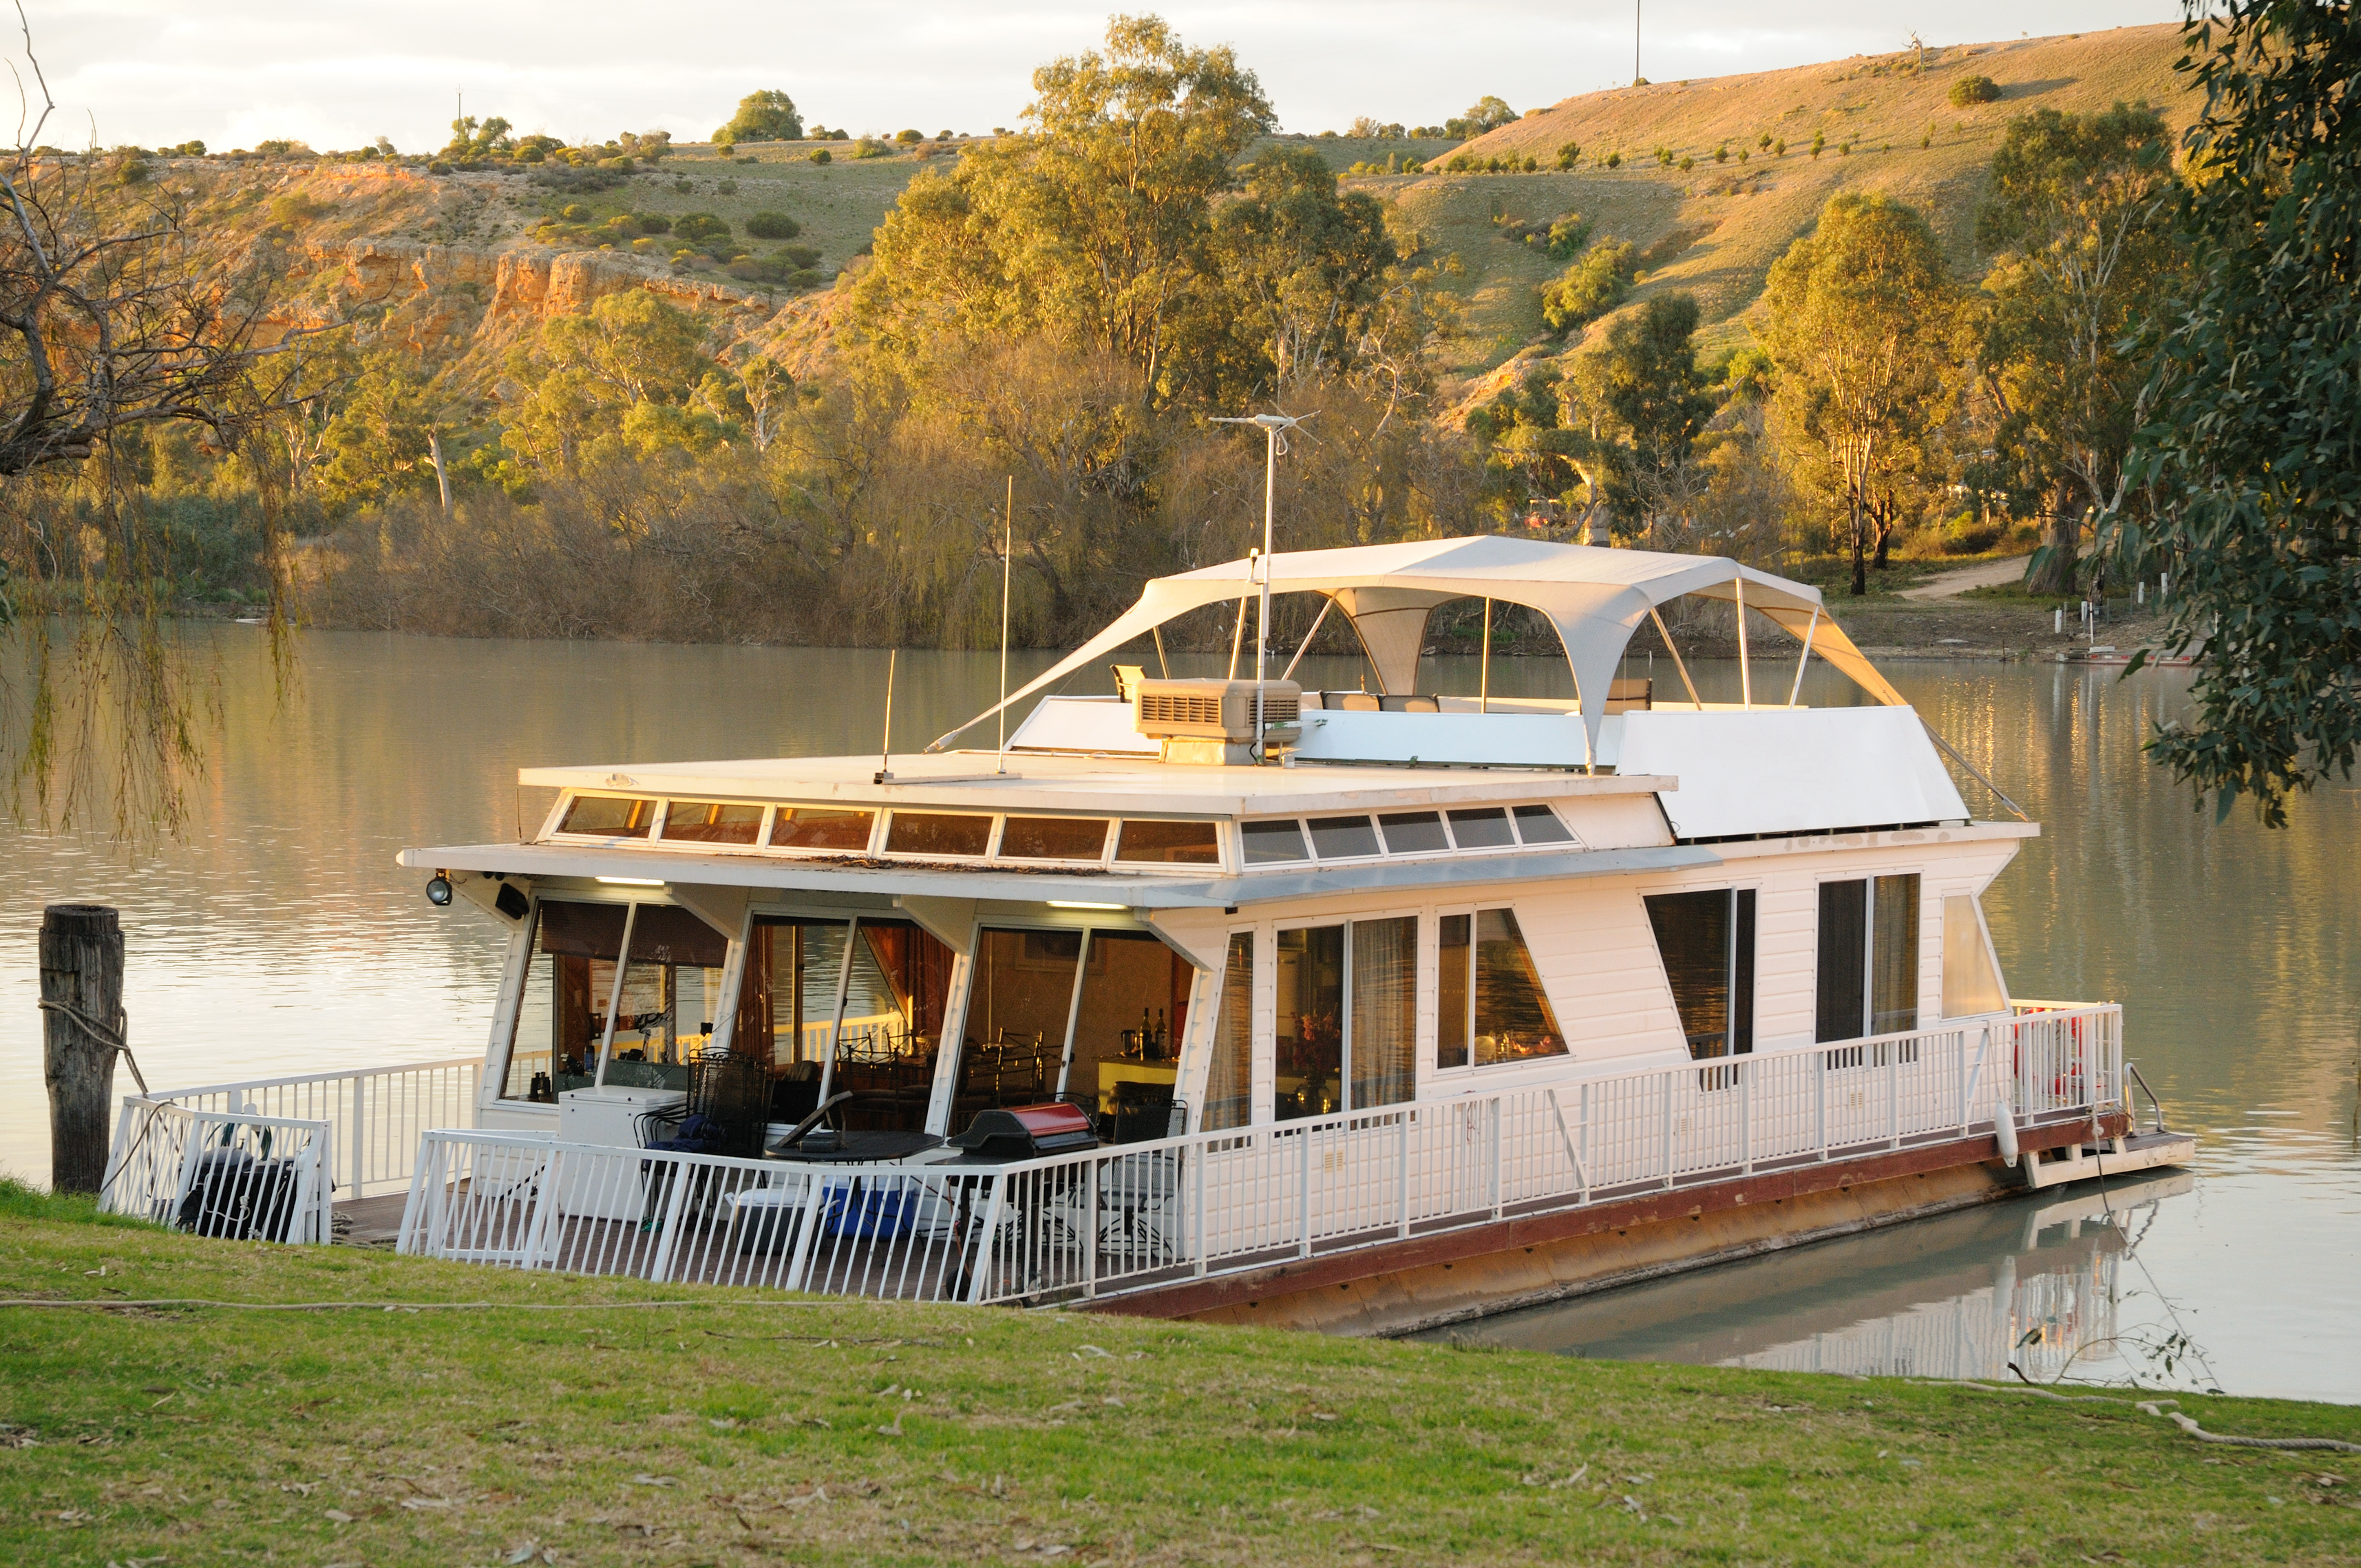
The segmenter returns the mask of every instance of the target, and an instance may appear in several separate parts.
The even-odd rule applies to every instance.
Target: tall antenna
[[[1633,84],[1637,85],[1642,79],[1641,71],[1641,27],[1642,0],[1635,0],[1634,58]]]
[[[1013,474],[1008,477],[1003,557],[1004,570],[1004,587],[1000,656],[999,760],[994,772],[1004,773],[1006,745],[1005,712],[1008,683],[1007,672],[1010,620],[1011,565],[1013,554]]]
[[[878,784],[891,782],[890,759],[891,724],[895,670],[898,658],[898,648],[889,653],[888,685],[884,707],[884,737],[881,746],[881,766],[872,781]]]
[[[1267,440],[1266,496],[1263,544],[1257,565],[1249,568],[1259,571],[1260,585],[1257,648],[1256,666],[1256,738],[1253,751],[1257,762],[1263,757],[1264,688],[1267,668],[1270,603],[1269,565],[1273,543],[1273,504],[1276,457],[1286,450],[1284,433],[1300,427],[1320,411],[1299,417],[1275,413],[1241,417],[1214,419],[1212,422],[1257,425],[1265,431]]]

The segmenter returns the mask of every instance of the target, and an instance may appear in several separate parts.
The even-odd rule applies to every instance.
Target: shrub
[[[1569,212],[1553,222],[1548,229],[1547,243],[1550,254],[1558,259],[1570,260],[1579,253],[1589,239],[1593,225],[1578,213]]]
[[[668,217],[654,214],[640,214],[633,216],[632,221],[643,235],[661,235],[668,233],[672,226],[672,222]]]
[[[1713,156],[1716,163],[1727,163],[1731,154],[1726,143],[1717,148]]]
[[[585,222],[590,219],[594,214],[588,207],[579,203],[568,203],[560,209],[558,217],[566,222],[574,223]]]
[[[751,236],[768,239],[792,239],[800,233],[800,225],[790,216],[777,212],[764,211],[753,214],[745,221],[745,231]]]
[[[738,189],[735,178],[725,178],[716,181],[715,190],[717,194],[727,195],[734,195]]]
[[[1637,265],[1635,247],[1609,237],[1601,239],[1543,291],[1543,319],[1554,331],[1565,331],[1584,325],[1620,302],[1631,288]]]
[[[1827,144],[1824,133],[1816,132],[1815,137],[1809,150],[1810,156],[1816,159],[1820,156]]]
[[[1527,155],[1523,160],[1522,165],[1523,170],[1529,172],[1537,171],[1539,168],[1538,159],[1532,155]]]
[[[906,128],[896,132],[894,139],[898,143],[906,145],[917,143],[926,139],[923,133],[914,128]]]
[[[818,247],[807,246],[787,246],[780,248],[775,254],[795,269],[799,270],[816,268],[821,254]]]
[[[1556,167],[1563,170],[1571,170],[1578,165],[1582,149],[1577,142],[1570,140],[1559,147],[1556,153]]]
[[[863,136],[855,145],[854,156],[858,160],[889,156],[895,150],[891,145]]]
[[[1619,151],[1610,153],[1604,161],[1607,168],[1612,170],[1619,168],[1622,160],[1622,156]]]
[[[1975,104],[1997,101],[2001,96],[2001,91],[1997,83],[1987,75],[1972,74],[1957,81],[1949,91],[1949,103],[1955,107],[1966,107]]]
[[[730,225],[715,214],[701,212],[687,214],[674,221],[672,231],[678,238],[693,245],[730,237],[732,232]]]
[[[1684,156],[1679,161],[1677,166],[1682,172],[1686,173],[1691,171],[1695,166],[1695,160],[1693,157]]]
[[[832,162],[832,155],[827,148],[813,149],[808,156],[809,161],[815,164],[823,165]]]
[[[1773,153],[1775,157],[1783,157],[1787,149],[1787,145],[1783,138],[1776,141],[1773,148]]]

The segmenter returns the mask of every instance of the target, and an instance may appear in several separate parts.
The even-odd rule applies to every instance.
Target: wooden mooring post
[[[55,905],[46,907],[38,938],[40,1007],[44,1016],[45,1077],[50,1109],[53,1190],[96,1194],[103,1186],[108,1155],[115,1058],[123,1046],[126,1023],[122,1005],[125,948],[117,910],[98,905]]]

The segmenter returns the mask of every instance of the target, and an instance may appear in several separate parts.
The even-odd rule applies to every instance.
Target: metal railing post
[[[1502,1098],[1496,1094],[1490,1101],[1490,1122],[1491,1162],[1489,1208],[1492,1217],[1497,1221],[1503,1212],[1505,1200],[1505,1116]]]
[[[1818,1160],[1825,1162],[1828,1157],[1828,1142],[1827,1122],[1827,1084],[1828,1069],[1827,1056],[1824,1052],[1818,1055],[1817,1071],[1815,1075],[1815,1132]]]
[[[1301,1233],[1298,1255],[1308,1258],[1312,1252],[1312,1206],[1311,1148],[1313,1138],[1312,1129],[1307,1125],[1301,1134],[1301,1145],[1300,1158],[1301,1172],[1300,1212]]]
[[[352,1126],[350,1157],[350,1187],[355,1199],[362,1196],[366,1179],[365,1154],[368,1141],[365,1135],[366,1102],[364,1076],[357,1073],[353,1079],[349,1103]]]
[[[1901,1051],[1901,1044],[1898,1039],[1889,1043],[1887,1050],[1888,1057],[1889,1124],[1889,1147],[1898,1148],[1901,1141],[1899,1102],[1899,1072]]]
[[[1398,1235],[1406,1238],[1410,1234],[1411,1190],[1411,1112],[1406,1107],[1398,1113],[1400,1129],[1398,1163],[1399,1209]]]
[[[826,1184],[822,1179],[826,1165],[813,1166],[807,1182],[804,1219],[797,1230],[795,1247],[782,1288],[792,1293],[807,1288],[807,1275],[817,1245],[817,1234],[822,1222]],[[995,1180],[992,1213],[996,1218],[998,1208],[998,1184]],[[990,1233],[988,1226],[985,1234],[988,1240]]]
[[[1083,1295],[1085,1299],[1093,1299],[1095,1294],[1099,1229],[1100,1161],[1094,1158],[1084,1161],[1084,1196],[1082,1248],[1083,1257]]]
[[[1662,1087],[1663,1103],[1662,1128],[1663,1185],[1669,1190],[1674,1185],[1674,1157],[1673,1153],[1675,1086],[1672,1073],[1666,1072],[1659,1075]]]
[[[1194,1148],[1194,1193],[1191,1205],[1196,1253],[1194,1274],[1202,1278],[1208,1271],[1209,1249],[1206,1226],[1205,1193],[1207,1181],[1206,1167],[1209,1162],[1210,1143],[1201,1141]]]
[[[679,1230],[679,1223],[694,1168],[675,1157],[669,1158],[658,1157],[655,1170],[672,1169],[672,1185],[661,1227],[656,1254],[646,1277],[653,1283],[667,1283]]]
[[[1752,1156],[1751,1110],[1751,1076],[1742,1064],[1733,1062],[1733,1070],[1738,1076],[1740,1101],[1741,1144],[1741,1173],[1751,1175],[1752,1171]]]

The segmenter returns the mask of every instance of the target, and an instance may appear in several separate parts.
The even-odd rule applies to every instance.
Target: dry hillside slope
[[[1557,352],[1541,319],[1538,287],[1559,268],[1543,251],[1499,238],[1495,215],[1543,223],[1571,209],[1596,219],[1597,232],[1633,242],[1651,254],[1639,298],[1674,288],[1695,291],[1705,313],[1708,350],[1742,338],[1770,265],[1812,225],[1828,198],[1846,189],[1886,194],[1922,208],[1942,236],[1959,274],[1973,279],[1985,269],[1971,241],[1974,209],[2008,119],[2036,107],[2083,113],[2145,99],[2183,127],[2198,105],[2171,69],[2182,49],[2173,24],[1927,51],[1923,67],[1909,51],[1777,71],[1615,90],[1571,98],[1466,145],[1470,158],[1535,157],[1543,172],[1510,174],[1365,177],[1355,183],[1392,199],[1443,247],[1459,251],[1470,273],[1468,333],[1448,349],[1450,370],[1476,379],[1463,393],[1488,397],[1507,361]],[[1973,73],[1991,77],[2002,91],[2000,100],[1961,110],[1948,102],[1954,83]],[[1572,140],[1582,148],[1576,171],[1554,171],[1558,148]],[[1763,148],[1763,137],[1788,144],[1784,157]],[[1600,160],[1620,151],[1623,163],[1610,171]],[[1808,150],[1817,134],[1827,141],[1817,159]]]

